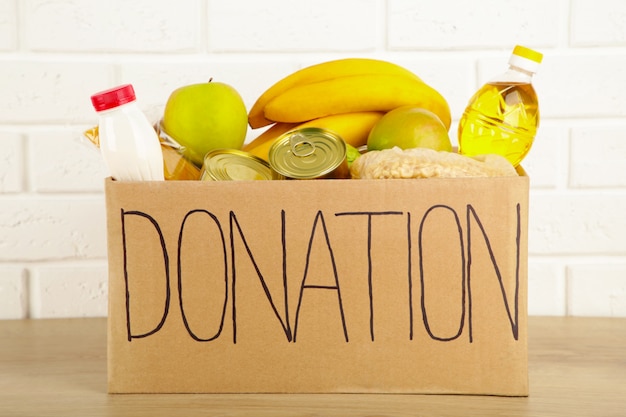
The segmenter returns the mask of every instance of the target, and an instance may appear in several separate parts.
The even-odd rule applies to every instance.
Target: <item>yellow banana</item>
[[[376,74],[399,75],[408,77],[415,80],[420,80],[417,75],[405,68],[396,64],[383,60],[364,58],[346,58],[321,63],[303,68],[283,78],[266,90],[257,100],[251,108],[248,116],[249,124],[252,128],[256,128],[266,126],[273,122],[266,119],[264,115],[264,109],[267,103],[280,94],[293,87],[332,79],[346,76],[368,74]]]
[[[274,139],[286,132],[297,127],[299,123],[276,123],[268,129],[249,143],[245,144],[242,148],[243,151],[249,151],[262,145],[265,143]]]
[[[277,122],[286,122],[290,123],[306,121],[334,114],[368,111],[381,111],[385,112],[404,105],[412,105],[429,110],[437,115],[448,129],[451,123],[450,109],[446,100],[438,91],[423,82],[403,76],[380,74],[367,74],[342,77],[320,82],[302,85],[290,88],[267,103],[264,113],[267,119]]]
[[[266,135],[266,140],[254,147],[247,147],[247,151],[265,160],[268,160],[268,153],[270,148],[274,142],[281,134],[293,129],[309,127],[317,127],[332,131],[341,137],[348,144],[357,148],[367,143],[367,139],[370,131],[374,125],[384,114],[383,112],[361,112],[338,114],[311,120],[295,126],[293,124],[281,123],[277,123],[264,134],[275,128],[275,136]],[[255,139],[251,144],[257,141]]]

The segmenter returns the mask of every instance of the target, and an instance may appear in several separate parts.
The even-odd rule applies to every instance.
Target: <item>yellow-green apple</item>
[[[240,149],[244,143],[247,131],[247,112],[244,102],[236,89],[227,84],[210,80],[206,83],[191,84],[177,88],[170,95],[165,106],[161,129],[184,148],[184,155],[196,165],[201,167],[205,154],[211,150],[221,148]]]
[[[381,117],[373,127],[368,136],[367,145],[367,150],[379,150],[392,148],[396,146],[402,149],[414,148],[418,147],[429,148],[439,151],[452,151],[452,145],[446,128],[437,115],[425,109],[409,105],[400,107],[390,111]]]

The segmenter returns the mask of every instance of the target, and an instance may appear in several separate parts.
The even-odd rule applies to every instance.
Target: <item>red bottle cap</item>
[[[91,96],[91,100],[94,108],[97,112],[107,110],[134,101],[136,98],[132,84],[127,84],[120,86],[111,89],[99,92]]]

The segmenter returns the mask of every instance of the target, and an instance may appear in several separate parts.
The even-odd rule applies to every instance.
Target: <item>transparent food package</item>
[[[163,153],[165,173],[166,180],[199,180],[201,176],[201,169],[184,156],[185,148],[168,135],[162,130],[160,123],[156,123],[155,128],[160,139]]]

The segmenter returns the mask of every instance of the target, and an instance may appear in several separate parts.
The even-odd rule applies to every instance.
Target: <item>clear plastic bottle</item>
[[[164,180],[164,161],[159,138],[155,130],[137,104],[134,90],[131,84],[127,84],[91,95],[91,100],[99,118],[99,131],[100,149],[110,174],[115,180],[124,181],[153,181]]]
[[[504,156],[515,166],[519,165],[531,148],[540,119],[537,95],[531,81],[542,60],[542,54],[528,48],[518,45],[514,49],[509,61],[509,70],[485,83],[471,98],[459,123],[458,132],[459,152],[464,155],[497,154]]]

